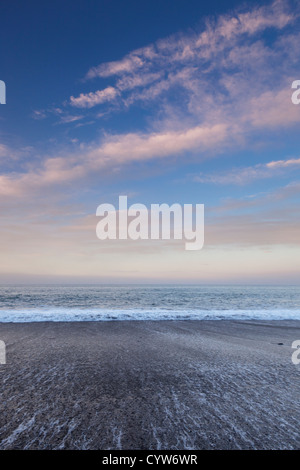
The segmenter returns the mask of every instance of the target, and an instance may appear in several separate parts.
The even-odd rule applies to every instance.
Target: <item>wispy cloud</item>
[[[280,168],[295,167],[299,166],[300,168],[300,158],[296,159],[292,158],[294,159],[283,160],[273,161],[266,164],[267,167],[270,168]]]
[[[76,98],[71,95],[70,101],[71,105],[82,108],[90,108],[95,106],[112,100],[117,96],[118,92],[115,88],[111,87],[107,87],[107,88],[86,94],[81,94]]]
[[[292,181],[284,186],[280,186],[274,190],[252,195],[241,198],[235,198],[229,197],[225,199],[217,206],[213,207],[213,212],[222,214],[223,213],[229,214],[230,212],[234,213],[241,210],[246,210],[248,215],[248,210],[264,210],[267,206],[269,211],[272,206],[273,214],[278,212],[280,202],[284,204],[289,200],[288,211],[285,204],[284,209],[285,217],[289,218],[291,204],[291,201],[298,199],[300,194],[300,183],[297,181]],[[297,214],[299,211],[299,204],[296,202]]]
[[[0,158],[9,156],[11,153],[10,149],[9,148],[9,147],[4,144],[0,144]]]
[[[166,158],[175,156],[187,151],[191,152],[199,149],[203,152],[222,143],[226,140],[228,131],[225,125],[217,125],[210,127],[199,126],[185,130],[146,134],[135,133],[105,137],[101,143],[87,146],[80,145],[76,152],[59,157],[51,157],[46,159],[39,168],[23,173],[15,173],[11,175],[0,175],[0,195],[20,197],[46,187],[64,184],[84,177],[95,172],[100,172],[109,169],[116,169],[118,166],[140,161],[145,161],[155,158]]]
[[[84,118],[84,116],[78,115],[63,115],[60,120],[59,123],[61,123],[65,124],[75,122],[80,120]]]
[[[201,174],[193,177],[194,182],[207,183],[231,185],[232,184],[243,185],[248,184],[259,179],[271,178],[282,175],[283,172],[292,171],[296,169],[300,169],[300,158],[296,159],[291,159],[274,161],[264,164],[259,164],[249,167],[231,169],[230,171],[217,172],[208,174]]]
[[[45,119],[47,115],[45,111],[43,110],[34,110],[32,114],[33,119],[40,120]]]
[[[260,35],[272,28],[279,33],[288,25],[294,22],[299,17],[299,12],[291,9],[288,2],[284,0],[275,0],[272,4],[259,7],[254,7],[247,11],[237,11],[230,15],[224,15],[215,20],[207,20],[204,28],[201,32],[176,35],[158,41],[145,47],[132,51],[120,60],[101,64],[90,69],[86,75],[86,79],[117,77],[116,83],[112,87],[114,91],[106,98],[118,98],[121,103],[131,104],[137,100],[153,100],[172,89],[179,86],[186,91],[190,101],[198,97],[201,90],[205,93],[209,93],[216,100],[224,99],[229,90],[224,90],[224,84],[227,75],[240,81],[239,89],[245,80],[244,71],[256,70],[255,90],[260,85],[261,91],[267,87],[265,81],[271,72],[270,67],[281,62],[278,58],[284,59],[284,43],[278,44],[276,48],[271,48]],[[94,98],[94,94],[100,93],[105,90],[90,93],[92,106],[105,102]],[[289,33],[291,39],[296,40],[295,33]],[[256,95],[248,89],[251,97]],[[233,99],[235,93],[231,90]],[[135,90],[142,87],[142,91]],[[283,75],[282,71],[279,77]]]
[[[136,53],[132,53],[119,61],[114,61],[99,65],[99,66],[91,68],[88,72],[86,78],[90,79],[97,77],[108,77],[112,75],[119,75],[125,72],[129,73],[143,66],[143,62],[142,58],[137,55]]]
[[[86,113],[96,106],[100,106],[100,112],[92,118],[108,117],[134,104],[146,107],[150,113],[148,119],[152,127],[142,139],[144,145],[149,144],[148,153],[156,157],[153,147],[153,131],[159,130],[160,135],[184,134],[198,127],[210,129],[216,126],[227,130],[226,144],[233,146],[251,143],[251,133],[262,133],[266,130],[295,125],[300,122],[299,110],[290,101],[290,84],[298,69],[293,53],[298,47],[300,35],[295,28],[286,28],[299,20],[299,8],[291,8],[290,3],[284,0],[277,0],[267,5],[250,7],[207,21],[201,31],[171,36],[131,52],[119,60],[101,64],[90,69],[85,80],[112,80],[110,85],[89,93],[82,93],[77,97],[72,96],[68,102],[71,106],[81,108]],[[138,135],[116,136],[126,146],[132,139],[132,152],[141,151],[141,160],[144,153]],[[220,149],[219,145],[210,148],[216,154]],[[243,176],[232,174],[231,178],[236,181]],[[253,176],[265,169],[252,169]],[[164,143],[159,151],[165,156]],[[199,145],[200,160],[203,146]],[[120,161],[123,150],[119,145]],[[274,34],[268,35],[271,27]],[[94,153],[103,151],[95,148]]]
[[[288,3],[282,0],[276,0],[269,6],[255,7],[249,11],[241,12],[237,12],[232,15],[225,15],[220,17],[215,21],[207,21],[205,30],[198,34],[197,33],[186,35],[175,36],[158,41],[154,44],[133,51],[119,61],[104,63],[90,69],[87,74],[86,78],[89,79],[97,77],[107,77],[115,75],[132,74],[140,70],[147,71],[157,64],[176,64],[180,62],[188,63],[191,59],[202,60],[207,60],[212,58],[218,53],[235,44],[243,35],[252,36],[268,28],[282,29],[294,20],[296,15],[288,6]]]

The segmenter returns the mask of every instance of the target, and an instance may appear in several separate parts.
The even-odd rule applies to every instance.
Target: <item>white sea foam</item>
[[[113,321],[136,320],[150,320],[154,321],[169,320],[300,320],[300,309],[264,309],[256,310],[252,309],[244,310],[211,310],[189,309],[163,309],[159,308],[139,309],[106,309],[102,309],[54,308],[21,309],[12,309],[0,310],[0,322],[11,322],[15,323],[48,321],[55,322],[88,321]]]

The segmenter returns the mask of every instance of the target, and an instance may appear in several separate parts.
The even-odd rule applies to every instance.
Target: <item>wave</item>
[[[98,309],[54,308],[50,308],[18,309],[12,309],[0,310],[0,322],[4,323],[11,322],[15,323],[48,321],[53,322],[99,321],[149,320],[153,321],[172,320],[300,320],[300,309],[288,309],[232,310],[215,310],[183,309],[179,310],[173,309],[150,308],[148,309]]]

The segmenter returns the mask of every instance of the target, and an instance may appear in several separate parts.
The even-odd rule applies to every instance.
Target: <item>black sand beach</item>
[[[300,338],[300,322],[293,321],[251,322],[225,321],[118,321],[114,322],[97,322],[0,324],[0,338],[7,344],[7,365],[0,365],[1,391],[0,418],[0,449],[300,449],[300,366],[293,365],[291,343]]]

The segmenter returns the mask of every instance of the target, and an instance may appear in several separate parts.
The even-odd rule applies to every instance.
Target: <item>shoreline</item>
[[[300,393],[300,366],[293,365],[291,342],[300,339],[300,321],[294,320],[130,320],[112,321],[0,323],[0,339],[6,342],[7,365],[0,365],[1,390],[0,419],[0,449],[192,449],[300,449],[300,435],[299,431],[300,407],[297,397]]]

